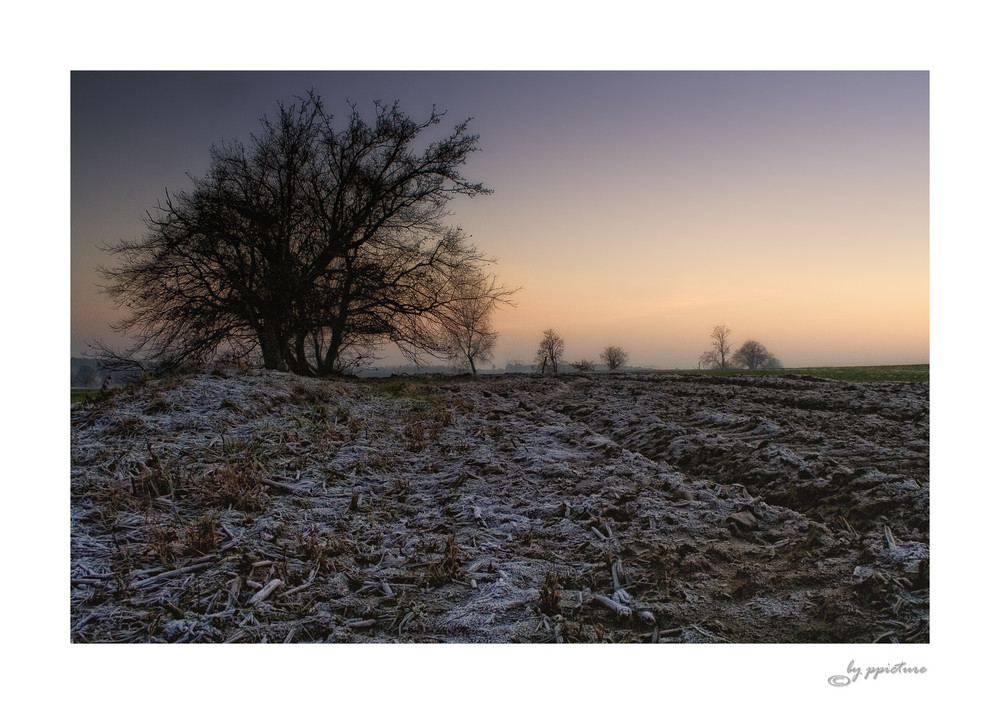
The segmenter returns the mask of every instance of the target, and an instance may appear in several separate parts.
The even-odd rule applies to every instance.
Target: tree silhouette
[[[557,335],[553,329],[547,329],[544,333],[536,354],[536,360],[540,366],[540,370],[543,374],[549,367],[555,375],[558,370],[558,362],[562,359],[565,349],[565,345],[563,339]]]
[[[702,354],[699,363],[701,367],[711,369],[715,368],[724,369],[731,365],[726,361],[732,349],[732,345],[728,337],[733,331],[724,325],[717,325],[713,330],[710,336],[712,341],[710,350]]]
[[[492,314],[500,303],[510,304],[508,297],[516,291],[497,287],[494,280],[488,281],[477,274],[455,285],[454,296],[436,315],[440,328],[440,343],[435,351],[449,359],[468,363],[474,376],[477,372],[476,365],[487,363],[492,357],[499,333],[492,329]]]
[[[369,124],[353,104],[344,128],[339,129],[313,92],[291,105],[279,104],[277,114],[261,119],[261,131],[244,144],[238,141],[211,148],[209,172],[193,181],[193,190],[171,194],[146,218],[147,235],[104,248],[118,262],[100,270],[108,296],[128,313],[114,328],[134,338],[134,346],[123,356],[167,366],[203,360],[224,351],[239,356],[259,352],[265,368],[324,375],[347,370],[390,341],[411,355],[435,347],[440,313],[458,297],[455,287],[476,274],[501,294],[484,267],[493,261],[479,253],[460,230],[444,224],[452,197],[486,195],[490,190],[463,177],[459,170],[476,147],[478,136],[469,133],[467,119],[442,138],[417,148],[421,136],[444,116],[435,109],[425,121],[415,122],[394,104],[375,103],[375,120]]]
[[[779,360],[772,354],[759,342],[755,340],[748,340],[733,354],[733,364],[751,369],[764,368],[780,368],[781,364]]]
[[[616,370],[625,365],[628,359],[628,353],[620,347],[616,346],[608,346],[601,354],[601,360],[608,366],[609,370]]]

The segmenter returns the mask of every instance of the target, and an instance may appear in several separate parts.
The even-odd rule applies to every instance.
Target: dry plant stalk
[[[425,437],[425,427],[418,414],[410,414],[405,419],[403,433],[407,450],[411,452],[419,452],[423,450],[426,444]]]
[[[283,580],[276,578],[270,581],[259,590],[248,602],[248,606],[252,606],[264,601],[266,599],[273,593],[276,588],[283,584]]]
[[[458,556],[458,550],[455,541],[455,536],[452,534],[447,537],[445,547],[445,553],[442,559],[429,565],[428,572],[428,578],[431,584],[435,586],[444,585],[457,577],[460,572],[460,566]]]
[[[154,526],[150,528],[149,537],[149,544],[161,565],[167,568],[172,568],[176,561],[176,554],[174,550],[174,545],[177,539],[177,534],[173,529]]]
[[[387,494],[390,498],[394,498],[400,502],[404,502],[409,494],[413,491],[409,480],[404,478],[399,477],[394,479]]]
[[[554,571],[549,571],[539,592],[539,608],[542,613],[548,615],[557,615],[561,610],[560,602],[561,596],[558,579],[558,574]]]
[[[235,466],[227,464],[215,470],[211,476],[211,484],[215,492],[215,499],[220,506],[244,511],[261,512],[265,510],[265,502],[261,478],[259,474],[254,471],[243,466]]]
[[[187,551],[196,554],[206,554],[217,550],[217,535],[216,530],[220,520],[217,511],[209,511],[201,516],[187,528],[185,536],[185,544]]]
[[[599,594],[594,594],[592,599],[596,602],[611,610],[623,618],[627,618],[631,616],[632,612],[631,608],[624,605]]]

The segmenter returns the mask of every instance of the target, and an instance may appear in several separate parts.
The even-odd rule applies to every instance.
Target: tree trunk
[[[328,376],[333,375],[335,371],[335,367],[338,363],[340,355],[343,334],[342,327],[335,326],[331,329],[330,338],[330,343],[327,350],[319,371],[320,376]]]
[[[279,328],[275,325],[271,325],[265,324],[260,331],[260,345],[265,369],[281,371],[289,371],[284,357],[285,345],[283,345]]]
[[[305,341],[306,337],[305,333],[301,333],[296,336],[295,345],[295,350],[296,360],[298,364],[298,371],[300,374],[304,374],[310,371],[310,366],[305,351]]]

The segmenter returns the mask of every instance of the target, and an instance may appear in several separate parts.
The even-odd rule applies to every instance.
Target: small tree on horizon
[[[699,368],[716,369],[725,369],[731,365],[727,360],[732,349],[732,345],[729,339],[731,333],[731,329],[724,325],[717,325],[713,330],[711,334],[711,349],[702,354],[699,363]]]
[[[608,346],[602,352],[600,358],[608,367],[612,371],[616,370],[622,367],[627,363],[628,357],[628,353],[622,348],[618,346]]]
[[[733,354],[733,364],[750,369],[771,368],[781,368],[781,362],[759,342],[755,340],[748,340]]]
[[[545,370],[550,367],[555,375],[558,370],[558,362],[562,359],[565,349],[565,345],[563,339],[557,335],[553,329],[547,329],[543,334],[543,338],[539,345],[536,355],[536,361],[540,366],[540,372],[544,374]]]
[[[512,304],[507,298],[516,291],[498,287],[494,279],[488,280],[482,275],[476,274],[456,286],[454,299],[448,301],[439,313],[437,318],[441,335],[438,351],[447,358],[457,362],[468,363],[475,377],[477,364],[486,364],[493,356],[500,333],[492,329],[492,313],[499,304]]]

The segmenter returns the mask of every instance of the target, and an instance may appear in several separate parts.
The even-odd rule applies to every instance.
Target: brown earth
[[[151,382],[76,405],[72,410],[71,527],[71,639],[75,642],[929,642],[929,474],[928,385],[910,383],[859,384],[804,378],[611,375],[319,381],[271,373],[255,375],[223,371]]]

